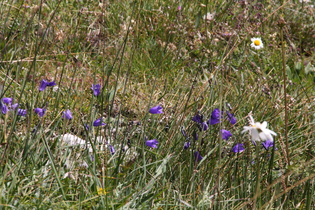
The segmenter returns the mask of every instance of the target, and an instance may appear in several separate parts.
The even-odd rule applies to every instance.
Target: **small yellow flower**
[[[106,190],[100,187],[97,187],[97,194],[99,195],[103,195],[107,194]]]
[[[251,43],[252,41],[251,46],[252,47],[258,50],[259,49],[263,48],[263,44],[261,38],[251,38]]]

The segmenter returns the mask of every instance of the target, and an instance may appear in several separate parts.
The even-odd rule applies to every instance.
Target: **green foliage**
[[[31,209],[228,209],[312,209],[314,205],[314,128],[315,121],[314,102],[314,9],[311,3],[267,1],[181,1],[179,5],[176,1],[6,1],[0,3],[0,98],[9,97],[23,109],[27,109],[27,116],[18,116],[14,109],[3,115],[0,109],[0,206],[4,208]],[[265,150],[259,142],[254,147],[249,136],[241,132],[248,123],[250,112],[258,122],[268,121],[268,127],[278,134],[275,138],[275,147]],[[215,108],[233,113],[238,121],[233,125],[223,118],[220,124],[210,125],[208,130],[202,132],[199,125],[191,120],[199,112],[207,122]],[[58,90],[48,87],[43,91],[37,90],[42,79],[57,82]],[[256,50],[250,46],[252,37],[262,37],[264,49]],[[227,141],[221,139],[220,129],[228,129],[234,135]],[[91,89],[91,84],[102,84],[100,96],[93,96]],[[161,104],[164,113],[153,115],[148,112],[150,108]],[[233,153],[231,148],[238,143],[244,143],[245,151],[241,153]],[[145,146],[146,139],[158,139],[158,149]],[[69,108],[73,114],[73,120],[62,119],[63,112]],[[67,144],[65,136],[70,134],[72,140],[85,142],[78,145]],[[39,107],[48,109],[43,117],[38,116],[33,110]],[[93,127],[93,122],[100,118],[104,119],[105,126]],[[203,159],[196,162],[195,154],[198,150]],[[189,149],[184,149],[184,144],[187,140],[191,143]],[[114,146],[116,151],[113,155],[110,146]],[[187,137],[182,134],[181,129],[185,130]],[[198,140],[193,139],[198,133]]]

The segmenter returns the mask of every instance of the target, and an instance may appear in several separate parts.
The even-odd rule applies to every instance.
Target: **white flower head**
[[[81,146],[85,146],[86,142],[86,141],[82,139],[77,136],[67,133],[68,134],[61,135],[59,140],[63,143],[69,146],[75,146],[79,145]]]
[[[262,38],[251,38],[251,42],[252,42],[250,46],[253,48],[257,49],[258,50],[263,48],[264,46],[263,47],[263,43],[261,39]]]
[[[207,14],[203,16],[203,19],[207,21],[212,21],[214,19],[215,15],[215,13],[212,13],[208,12]]]
[[[250,126],[244,126],[244,131],[243,129],[242,133],[249,131],[252,137],[252,141],[258,141],[262,140],[264,141],[268,140],[273,141],[273,137],[272,135],[276,136],[277,135],[274,131],[267,129],[267,123],[265,120],[263,123],[255,122],[252,116],[250,114]]]
[[[312,1],[308,0],[299,0],[300,3],[310,3]]]
[[[59,88],[57,85],[53,87],[53,91],[56,92],[60,89]]]

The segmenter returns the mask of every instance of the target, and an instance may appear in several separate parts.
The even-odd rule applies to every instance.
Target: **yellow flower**
[[[251,47],[252,47],[258,50],[259,49],[263,48],[263,44],[261,38],[251,38],[252,44],[251,42]]]
[[[103,195],[107,194],[106,190],[100,187],[97,187],[97,194],[99,195]]]

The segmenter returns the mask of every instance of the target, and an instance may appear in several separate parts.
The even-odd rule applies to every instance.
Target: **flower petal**
[[[147,140],[145,144],[147,144],[145,145],[153,148],[157,148],[158,141],[155,139],[151,140]]]
[[[64,118],[70,120],[73,118],[71,111],[68,109],[67,110],[63,112],[62,118]]]
[[[163,109],[160,105],[158,106],[157,106],[150,108],[149,113],[154,114],[162,114],[163,113]]]

